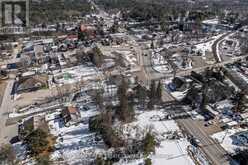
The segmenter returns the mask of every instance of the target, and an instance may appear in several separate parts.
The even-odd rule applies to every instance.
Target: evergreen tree
[[[133,108],[129,107],[128,103],[128,99],[127,96],[123,95],[124,96],[120,98],[120,107],[118,111],[118,114],[121,121],[125,122],[129,121],[130,117],[130,115],[129,110]]]
[[[161,30],[166,33],[169,31],[169,26],[167,22],[168,21],[166,17],[167,16],[163,16],[163,18],[161,24]]]
[[[95,47],[93,50],[93,59],[92,60],[94,61],[92,61],[97,67],[101,67],[102,64],[104,59],[103,60],[103,55],[101,51],[98,47]]]
[[[42,165],[48,165],[52,164],[50,160],[49,156],[44,156],[46,155],[42,156],[39,156],[37,159],[37,164]]]
[[[125,79],[122,77],[120,86],[118,88],[117,94],[119,98],[119,100],[124,96],[126,96],[128,87],[128,85]]]
[[[115,23],[111,26],[113,27],[109,27],[111,28],[109,29],[111,33],[117,33],[119,28],[118,22],[113,22]]]
[[[145,159],[145,163],[144,161],[145,164],[143,165],[152,165],[152,162],[150,158]]]
[[[103,110],[104,107],[103,102],[104,102],[103,99],[103,93],[101,91],[97,91],[96,96],[96,102],[100,110]]]
[[[94,164],[97,165],[105,165],[105,162],[103,158],[98,156],[95,161]]]
[[[124,141],[120,138],[116,132],[112,127],[112,112],[109,110],[106,111],[101,113],[102,114],[95,117],[90,118],[89,123],[89,127],[90,131],[94,131],[100,134],[101,134],[103,140],[107,147],[108,146],[109,148],[114,147],[123,147],[124,145]]]
[[[153,39],[152,42],[150,46],[151,49],[154,49],[155,48]]]
[[[117,113],[121,121],[126,122],[128,122],[132,120],[134,116],[134,112],[132,104],[129,104],[128,99],[127,93],[128,85],[124,78],[122,78],[122,81],[120,86],[119,87],[117,92],[120,103],[119,109],[118,109]]]
[[[150,87],[150,97],[149,95],[150,99],[152,98],[155,98],[156,96],[156,85],[155,81],[152,81]]]
[[[149,96],[148,109],[152,109],[155,103],[156,99],[156,85],[155,81],[152,81],[150,87]]]
[[[139,103],[144,107],[147,94],[146,89],[139,84],[136,89],[136,93]]]
[[[102,126],[103,120],[101,115],[96,115],[98,116],[92,117],[89,119],[89,130],[93,132],[100,132],[102,128]]]
[[[144,155],[147,156],[151,153],[154,153],[155,151],[155,144],[156,146],[155,137],[149,132],[148,132],[145,137],[143,141],[143,147]]]
[[[113,164],[112,161],[107,159],[108,160],[104,160],[102,157],[98,156],[97,155],[96,161],[95,159],[94,165],[112,165]]]
[[[81,31],[81,29],[79,26],[78,31],[78,39],[82,41],[86,40],[88,36],[87,37],[87,33],[85,31]],[[61,27],[60,26],[60,28],[61,28]]]
[[[102,116],[103,124],[104,126],[111,127],[113,122],[112,119],[113,118],[112,111],[111,109],[108,109],[104,112],[103,112],[101,116]]]
[[[128,110],[129,121],[132,121],[134,119],[135,113],[133,106],[133,104],[129,104],[128,109]]]
[[[159,82],[157,88],[156,94],[157,96],[158,101],[161,101],[162,99],[162,85],[160,81]]]
[[[208,88],[208,84],[209,83],[205,82],[202,87],[202,100],[200,105],[200,109],[204,114],[206,111],[206,106],[208,103],[208,98],[207,94]]]
[[[34,131],[27,136],[24,140],[27,145],[28,149],[30,150],[32,155],[36,156],[47,150],[48,150],[49,144],[48,140],[47,139],[48,135],[47,132],[46,132],[41,129],[38,129]]]
[[[247,102],[245,96],[244,92],[241,92],[236,95],[237,101],[235,108],[235,111],[238,112],[242,113],[243,112],[247,109],[246,102]]]

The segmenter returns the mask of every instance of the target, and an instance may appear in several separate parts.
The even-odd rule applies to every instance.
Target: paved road
[[[219,45],[222,40],[226,37],[232,34],[233,34],[233,32],[229,32],[223,35],[215,41],[213,45],[212,46],[212,51],[214,56],[217,63],[219,63],[223,61],[222,57],[220,56],[217,49],[219,49]]]
[[[204,130],[201,130],[201,127],[200,127],[190,118],[186,119],[181,119],[177,121],[182,128],[189,134],[198,139],[201,143],[201,147],[203,151],[207,156],[211,162],[210,163],[214,165],[229,165],[230,163],[229,157],[228,156],[225,150],[221,147],[219,143],[215,142],[212,138],[207,135]]]
[[[15,58],[13,59],[5,60],[2,62],[0,62],[0,65],[5,65],[15,63],[17,63],[21,61],[20,58]]]
[[[15,80],[15,75],[11,75],[13,76],[9,76],[10,78],[7,82],[7,84],[3,97],[2,103],[0,109],[0,144],[3,143],[8,143],[10,139],[17,135],[18,131],[17,129],[17,125],[6,126],[6,122],[8,118],[8,114],[14,109],[13,104],[14,106],[11,94],[12,90]],[[15,50],[14,48],[13,56],[13,60],[17,59],[16,58],[17,53],[18,53],[21,46],[18,46]]]
[[[0,144],[3,143],[8,143],[11,138],[17,135],[17,125],[7,126],[6,127],[6,122],[8,118],[8,114],[13,108],[13,100],[11,100],[11,94],[12,88],[14,84],[14,79],[12,79],[8,81],[5,92],[3,99],[3,101],[0,110]]]
[[[141,66],[145,76],[145,80],[144,80],[147,85],[149,85],[150,81],[155,79],[160,80],[160,77],[164,77],[162,76],[164,75],[156,71],[152,68],[151,59],[151,51],[146,49],[142,49],[142,47],[136,47],[136,49],[140,49],[141,50],[136,50],[136,52],[140,52],[137,55],[140,62],[139,63]],[[168,102],[175,101],[175,98],[167,91],[163,87],[162,99],[164,102]],[[146,56],[143,55],[146,54]]]

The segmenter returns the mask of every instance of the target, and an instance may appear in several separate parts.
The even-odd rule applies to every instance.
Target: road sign
[[[10,34],[22,34],[27,32],[28,31],[29,23],[29,0],[0,0],[0,34],[5,34],[3,35]]]

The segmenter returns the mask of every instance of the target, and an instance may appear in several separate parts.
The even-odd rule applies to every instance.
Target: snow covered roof
[[[44,45],[45,44],[50,44],[54,42],[55,41],[51,38],[49,39],[45,39],[42,41]]]
[[[217,25],[219,22],[217,18],[213,19],[211,19],[202,21],[203,24],[213,25]]]

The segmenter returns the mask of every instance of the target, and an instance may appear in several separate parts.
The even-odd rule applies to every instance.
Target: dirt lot
[[[44,89],[40,90],[32,92],[20,94],[17,99],[16,98],[14,105],[15,103],[15,107],[24,107],[34,103],[37,102],[41,101],[47,98],[53,97],[53,94],[51,90],[47,89]]]

